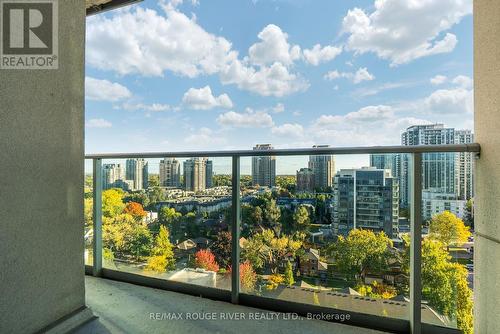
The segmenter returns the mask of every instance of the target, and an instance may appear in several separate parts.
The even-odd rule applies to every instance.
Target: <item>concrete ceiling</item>
[[[133,3],[143,1],[141,0],[85,0],[86,5],[87,15],[92,15],[100,12],[105,11],[124,6],[129,5]]]

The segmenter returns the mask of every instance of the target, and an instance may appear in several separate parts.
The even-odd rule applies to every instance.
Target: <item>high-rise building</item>
[[[171,187],[178,188],[181,186],[180,177],[180,165],[179,161],[174,158],[166,158],[161,160],[159,166],[159,178],[160,186],[167,187]]]
[[[149,176],[148,163],[146,162],[143,167],[143,177],[142,188],[144,189],[148,189],[149,187]]]
[[[334,178],[334,184],[333,233],[337,235],[347,235],[350,230],[357,228],[368,229],[378,232],[384,231],[389,237],[393,237],[397,231],[399,211],[399,188],[397,179],[392,177],[390,170],[378,169],[371,167],[366,167],[359,169],[344,169],[339,171]]]
[[[335,161],[333,155],[311,155],[309,158],[309,168],[313,171],[314,177],[314,181],[315,187],[320,189],[325,190],[332,187],[334,174],[335,174]],[[329,145],[314,145],[313,148],[325,148],[329,147]]]
[[[443,212],[444,211],[449,211],[454,214],[459,218],[463,218],[465,214],[466,206],[467,201],[458,199],[456,194],[435,193],[427,191],[422,191],[422,218],[425,220],[429,220],[435,215]]]
[[[401,172],[401,154],[370,154],[370,166],[379,169],[390,169],[392,176],[399,179]]]
[[[424,191],[428,191],[436,193],[455,193],[455,153],[424,153],[422,156],[422,174],[423,182],[422,187]],[[451,128],[446,128],[441,124],[431,124],[429,125],[419,125],[409,127],[401,136],[401,144],[405,146],[420,145],[443,145],[455,143],[455,129]],[[401,207],[407,207],[410,199],[410,187],[411,177],[410,173],[411,161],[411,156],[407,154],[401,154],[401,175],[400,179],[401,195]]]
[[[299,192],[310,192],[314,191],[315,187],[315,182],[314,175],[313,171],[309,168],[302,168],[296,172],[296,177],[297,189],[295,189]]]
[[[252,158],[252,185],[256,186],[257,185],[271,187],[275,186],[276,174],[276,156],[256,156]],[[252,150],[272,150],[273,148],[271,144],[257,144]]]
[[[455,154],[456,159],[455,164],[455,186],[457,198],[460,200],[469,200],[474,196],[473,187],[474,164],[473,153],[460,152]],[[474,142],[474,136],[471,130],[455,130],[455,144],[469,144]]]
[[[102,167],[102,185],[104,190],[112,188],[121,188],[127,190],[133,186],[133,182],[126,181],[125,174],[125,168],[120,164],[104,164]]]
[[[131,190],[139,190],[147,188],[147,183],[145,185],[145,178],[147,182],[148,174],[147,170],[148,163],[143,159],[126,159],[126,180],[131,181],[133,186]],[[147,172],[145,177],[144,172]]]
[[[210,160],[206,160],[205,170],[206,172],[206,188],[212,188],[213,186],[213,162]]]
[[[183,166],[184,174],[184,185],[186,190],[196,192],[201,191],[206,189],[208,184],[212,184],[212,180],[213,166],[212,161],[208,160],[205,158],[193,158],[184,162]],[[210,180],[207,180],[207,176],[208,176]],[[208,168],[211,171],[207,171]]]

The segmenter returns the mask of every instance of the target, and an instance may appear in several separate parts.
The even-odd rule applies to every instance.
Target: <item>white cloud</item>
[[[335,80],[339,78],[343,78],[348,79],[354,83],[354,84],[358,84],[364,81],[370,81],[375,79],[374,75],[368,72],[367,68],[363,68],[359,68],[356,72],[338,72],[337,70],[331,71],[330,71],[324,75],[324,79],[327,80],[331,81]]]
[[[471,89],[473,85],[473,82],[471,78],[467,76],[461,75],[459,75],[453,79],[452,83],[457,85],[465,89]]]
[[[221,114],[217,119],[217,122],[221,125],[226,127],[243,128],[259,128],[272,127],[274,124],[272,118],[268,113],[259,111],[255,112],[251,110],[248,110],[243,113],[239,113],[232,111]]]
[[[275,105],[272,109],[272,112],[277,113],[281,113],[285,111],[285,107],[283,103],[277,103],[276,106]]]
[[[473,91],[462,88],[456,88],[454,89],[443,89],[433,92],[430,96],[425,99],[425,105],[428,109],[429,112],[439,114],[473,114]]]
[[[202,75],[219,75],[222,84],[236,84],[238,88],[264,96],[274,96],[279,97],[306,90],[309,86],[308,82],[298,74],[292,73],[289,68],[295,60],[302,58],[299,45],[290,46],[287,40],[288,36],[277,25],[268,25],[257,36],[262,40],[249,48],[249,56],[239,59],[238,52],[232,49],[231,42],[224,38],[207,32],[197,23],[195,17],[189,18],[175,8],[183,1],[174,0],[162,3],[163,13],[139,7],[118,11],[110,16],[95,16],[88,19],[87,26],[87,64],[101,70],[111,70],[121,75],[136,74],[147,76],[162,76],[169,72],[182,76],[193,78]]]
[[[249,49],[249,60],[252,64],[259,65],[268,65],[279,62],[285,65],[290,65],[301,56],[301,48],[297,45],[292,46],[287,42],[288,35],[281,30],[281,28],[273,24],[269,24],[258,34],[258,38],[262,41],[252,45]]]
[[[345,115],[323,115],[315,120],[307,131],[312,134],[314,140],[318,142],[329,142],[333,145],[343,146],[370,145],[391,145],[398,144],[400,139],[400,131],[412,125],[431,123],[428,120],[421,119],[399,115],[393,107],[384,105],[370,106],[362,108],[358,111],[349,113]]]
[[[304,133],[304,130],[302,125],[296,123],[292,124],[290,123],[286,123],[280,126],[276,126],[271,129],[272,134],[277,136],[290,137],[302,137]]]
[[[87,44],[87,64],[102,70],[113,70],[121,75],[132,74],[140,74],[146,76],[162,76],[166,70],[176,74],[189,77],[195,77],[201,74],[213,74],[237,57],[237,53],[231,50],[231,43],[224,38],[216,36],[207,32],[197,24],[194,18],[190,18],[168,5],[164,5],[165,16],[161,15],[155,10],[138,7],[120,11],[111,16],[94,16],[88,19],[86,36]]]
[[[457,43],[456,35],[449,33],[442,35],[454,25],[460,22],[464,16],[472,13],[472,0],[427,0],[423,1],[411,0],[376,0],[374,4],[374,11],[370,13],[358,8],[350,9],[343,20],[343,31],[348,33],[347,48],[357,53],[374,52],[381,58],[390,60],[393,66],[407,63],[422,57],[452,51]]]
[[[336,57],[342,53],[342,47],[326,46],[322,48],[320,44],[316,44],[312,49],[305,49],[303,53],[304,53],[304,57],[309,64],[316,66],[323,62],[326,62],[332,60]]]
[[[221,145],[226,143],[226,139],[222,137],[209,128],[202,127],[187,137],[184,141],[187,144],[191,145],[195,148],[203,147],[207,147],[217,145]]]
[[[100,118],[98,119],[91,119],[86,122],[86,127],[89,128],[108,128],[112,127],[112,123],[104,119]]]
[[[183,104],[190,108],[197,110],[206,110],[218,107],[224,108],[228,109],[233,107],[233,103],[227,94],[222,94],[217,97],[213,95],[210,86],[206,86],[198,89],[190,88],[184,95],[182,100]]]
[[[117,83],[113,83],[107,80],[101,80],[90,77],[85,77],[85,97],[90,100],[103,101],[109,101],[114,102],[128,98],[132,96],[132,94],[129,89],[122,85]]]
[[[141,110],[145,111],[158,112],[171,110],[171,106],[166,104],[155,103],[151,104],[135,103],[136,104],[132,103],[126,102],[128,103],[124,103],[119,107],[122,109],[130,111]]]
[[[430,83],[433,85],[440,85],[445,83],[446,82],[448,78],[445,76],[441,75],[437,75],[430,79]]]
[[[263,96],[269,96],[282,97],[294,93],[304,91],[309,87],[309,83],[298,74],[290,73],[287,67],[281,63],[277,62],[268,67],[264,65],[257,70],[253,67],[246,66],[238,60],[235,60],[226,68],[221,72],[221,80],[223,84],[235,84],[241,89],[256,93]]]

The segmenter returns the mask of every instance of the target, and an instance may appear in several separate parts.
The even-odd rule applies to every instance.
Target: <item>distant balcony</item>
[[[244,305],[267,310],[389,332],[460,333],[456,311],[443,308],[429,293],[426,274],[429,269],[422,253],[423,244],[422,193],[422,154],[432,152],[477,154],[481,148],[476,144],[457,145],[295,149],[283,150],[195,152],[179,152],[90,155],[86,157],[93,173],[86,178],[86,274],[94,276],[243,305],[214,304],[228,312],[236,312]],[[334,229],[338,215],[326,210],[332,206],[333,197],[325,193],[279,197],[287,186],[282,184],[281,189],[254,188],[248,173],[251,158],[265,156],[281,159],[288,157],[308,157],[312,155],[395,154],[411,155],[409,225],[411,232],[408,240],[399,239],[400,235],[391,236],[393,231],[399,231],[399,226],[386,226],[388,220],[370,218],[368,231],[375,231],[373,235],[388,242],[382,259],[386,268],[378,271],[370,263],[346,272],[335,252],[339,235],[366,226],[355,221],[364,217],[348,214],[354,225]],[[126,159],[141,159],[142,171],[152,175],[165,168],[166,159],[200,159],[195,164],[226,171],[209,180],[205,171],[196,178],[184,174],[185,187],[163,187],[160,175],[157,184],[151,185],[131,180],[120,180],[115,186],[124,187],[127,191],[115,190],[109,184],[110,170],[118,174]],[[123,314],[108,314],[100,303],[113,303],[112,298],[98,296],[92,289],[106,295],[120,287],[129,292],[126,304],[134,305],[135,293],[153,295],[155,291],[92,278],[87,278],[87,289],[91,290],[89,305],[105,319],[123,318]],[[449,251],[449,262],[469,265],[470,257]],[[180,309],[166,299],[159,303],[160,311]],[[315,323],[319,332],[326,328],[334,334],[338,327],[323,327]],[[181,308],[187,312],[197,312],[194,300],[192,307]],[[348,202],[341,201],[347,206],[341,210],[355,210]],[[141,310],[153,309],[154,305],[147,304]],[[295,326],[294,322],[283,322],[283,326]],[[394,209],[390,206],[388,212],[392,220]],[[457,300],[450,300],[450,305],[456,308]],[[164,292],[175,299],[181,296]],[[389,238],[378,232],[386,230]],[[287,182],[284,175],[279,182]],[[151,322],[152,331],[157,322]],[[152,301],[160,297],[151,296]],[[254,327],[250,324],[244,330]]]

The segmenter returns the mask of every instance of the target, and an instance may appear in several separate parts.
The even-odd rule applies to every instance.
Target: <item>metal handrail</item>
[[[364,154],[385,154],[398,153],[402,154],[423,153],[460,153],[464,152],[475,153],[480,153],[480,145],[475,142],[470,144],[431,145],[399,146],[380,146],[358,147],[331,147],[309,148],[287,149],[259,150],[238,150],[204,151],[166,152],[130,153],[98,153],[85,155],[85,159],[112,159],[155,158],[182,158],[205,157],[242,157],[265,156],[289,156],[312,155],[341,155]]]

